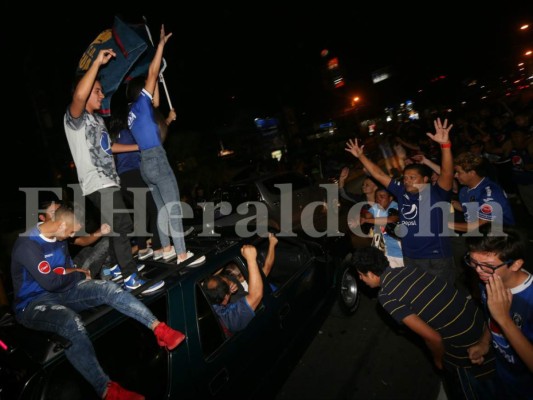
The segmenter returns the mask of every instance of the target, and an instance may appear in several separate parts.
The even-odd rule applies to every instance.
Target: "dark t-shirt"
[[[474,374],[478,375],[494,370],[493,362],[486,361],[484,365],[478,367],[473,365],[468,357],[467,348],[478,342],[486,328],[482,310],[474,304],[473,300],[467,297],[466,293],[459,291],[453,286],[437,277],[414,267],[406,267],[392,268],[388,267],[381,276],[381,288],[378,295],[378,300],[384,308],[398,323],[402,323],[403,319],[412,314],[416,315],[442,336],[446,352],[444,357],[445,365],[457,367],[471,367]],[[486,360],[493,360],[493,357],[486,357]]]

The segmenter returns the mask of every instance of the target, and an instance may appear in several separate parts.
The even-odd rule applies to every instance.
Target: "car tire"
[[[335,315],[346,316],[351,316],[357,311],[360,300],[360,294],[357,281],[357,277],[355,274],[354,270],[346,259],[341,265],[337,273],[337,298],[333,312]]]

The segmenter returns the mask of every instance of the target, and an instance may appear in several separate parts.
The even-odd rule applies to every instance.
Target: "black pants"
[[[133,224],[129,213],[121,212],[112,212],[115,210],[122,210],[126,209],[119,187],[110,187],[101,189],[86,196],[100,212],[102,218],[111,225],[112,230],[110,234],[110,239],[111,243],[110,250],[111,255],[116,259],[122,271],[122,274],[125,279],[132,274],[137,272],[137,266],[132,256],[130,239],[127,235],[133,231]]]

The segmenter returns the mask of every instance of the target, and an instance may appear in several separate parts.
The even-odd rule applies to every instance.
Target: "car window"
[[[207,297],[201,288],[200,282],[196,287],[196,306],[198,318],[198,326],[203,354],[206,359],[226,340],[226,334],[220,323],[219,319],[213,310]]]
[[[198,326],[204,357],[207,358],[226,340],[240,333],[241,331],[231,333],[224,324],[222,320],[217,314],[209,297],[204,289],[204,284],[206,277],[196,284],[196,298],[198,317]],[[237,291],[232,294],[230,302],[234,302],[247,295],[247,288],[248,272],[243,261],[239,257],[222,265],[212,273],[218,274],[234,281],[237,286]],[[242,282],[237,283],[239,278],[230,275],[228,269],[232,266],[239,272],[242,277]],[[256,308],[254,319],[264,310],[264,305],[263,302]]]

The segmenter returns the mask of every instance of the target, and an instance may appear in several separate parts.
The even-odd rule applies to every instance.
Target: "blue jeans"
[[[184,238],[182,219],[183,215],[180,199],[180,195],[176,178],[167,158],[166,153],[163,147],[160,146],[141,151],[141,169],[142,177],[148,185],[151,191],[158,210],[158,230],[162,247],[170,246],[170,240],[168,230],[170,226],[170,234],[177,254],[184,253],[186,249]]]
[[[69,361],[95,389],[101,397],[104,393],[110,380],[99,364],[91,341],[78,313],[87,309],[105,304],[138,321],[150,329],[157,319],[148,308],[134,296],[111,281],[95,280],[83,280],[71,289],[65,292],[47,293],[34,300],[23,310],[16,315],[17,320],[23,325],[32,329],[53,332],[71,341],[72,345],[65,350],[65,355]]]

